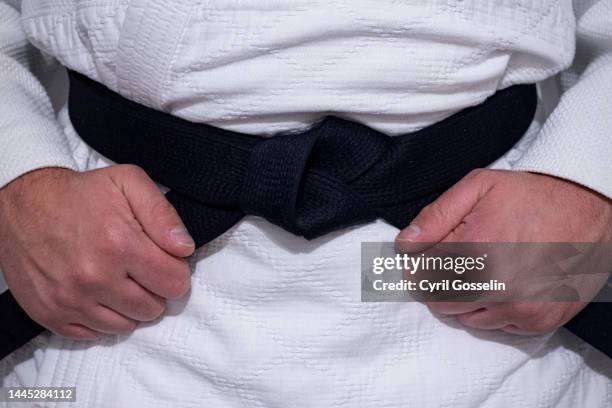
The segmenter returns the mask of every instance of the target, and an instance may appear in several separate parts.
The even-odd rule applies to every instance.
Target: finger
[[[483,309],[483,304],[474,302],[430,302],[426,304],[430,310],[437,314],[448,315],[456,315],[473,312],[477,310]]]
[[[512,334],[529,335],[537,335],[552,331],[563,323],[563,319],[566,310],[563,303],[535,302],[515,302],[511,303],[503,303],[499,305],[499,313],[507,317],[507,326],[502,329]],[[549,307],[552,305],[556,307]]]
[[[486,176],[488,172],[484,170],[472,172],[444,193],[435,201],[422,209],[409,226],[399,233],[396,239],[396,246],[401,250],[402,246],[407,246],[410,252],[414,250],[414,243],[437,243],[441,241],[459,225],[465,217],[469,214],[491,185],[490,178]]]
[[[190,288],[191,271],[187,262],[183,259],[176,258],[169,255],[157,247],[151,242],[145,242],[140,249],[140,253],[132,258],[131,262],[128,266],[128,276],[144,288],[149,291],[165,299],[176,299],[181,298],[186,295]]]
[[[113,310],[130,319],[138,321],[152,321],[159,317],[165,309],[165,300],[161,297],[149,291],[140,285],[128,276],[123,283],[113,292],[108,291],[101,295],[99,300],[101,304]]]
[[[133,331],[137,327],[137,322],[122,315],[101,304],[85,312],[88,314],[78,323],[91,330],[107,334],[126,334]]]
[[[134,215],[139,222],[150,239],[158,246],[170,254],[179,257],[185,257],[191,255],[195,249],[195,244],[184,225],[178,214],[156,185],[143,170],[136,166],[126,165],[116,166],[117,176],[115,180],[120,186],[133,211]]]
[[[543,334],[539,332],[534,330],[529,330],[521,328],[518,326],[514,324],[509,324],[500,329],[507,333],[516,335],[525,336],[533,336],[540,335]]]
[[[467,313],[458,315],[456,316],[459,322],[466,326],[483,330],[494,330],[503,328],[509,324],[509,319],[502,314],[496,312],[496,308],[492,308],[482,309]]]
[[[66,338],[74,340],[94,340],[102,336],[102,333],[95,331],[80,324],[72,323],[55,331],[54,329],[54,333]]]

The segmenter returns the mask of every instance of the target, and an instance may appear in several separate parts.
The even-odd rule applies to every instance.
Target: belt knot
[[[350,187],[352,182],[364,174],[391,144],[390,138],[367,127],[337,117],[329,116],[308,131],[298,134],[291,134],[264,139],[253,147],[249,158],[240,196],[240,208],[247,214],[261,216],[295,234],[307,237],[319,235],[337,228],[339,224],[350,224],[358,220],[375,219],[375,213]]]

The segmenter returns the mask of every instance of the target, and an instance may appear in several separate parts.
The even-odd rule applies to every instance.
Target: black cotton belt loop
[[[202,124],[192,123],[133,102],[78,73],[70,72],[69,110],[72,123],[80,137],[98,152],[118,163],[127,163],[139,165],[156,181],[171,189],[166,196],[177,210],[198,247],[222,234],[248,214],[260,216],[292,233],[313,239],[329,232],[380,218],[401,229],[423,208],[473,169],[485,167],[507,152],[526,132],[534,117],[537,101],[535,85],[518,85],[498,92],[479,106],[469,108],[425,129],[398,137],[390,137],[363,125],[330,115],[306,132],[267,138],[233,132]],[[6,291],[0,298],[0,314],[3,326],[0,330],[0,359],[44,330],[22,311],[10,293]],[[597,314],[585,318],[595,324],[606,326],[611,320],[600,320]],[[604,348],[591,338],[592,345]]]

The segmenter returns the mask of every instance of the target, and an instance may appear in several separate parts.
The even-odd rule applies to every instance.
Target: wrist
[[[76,172],[70,169],[57,167],[45,167],[28,172],[21,175],[0,189],[0,214],[5,212],[8,208],[21,205],[20,203],[28,191],[33,191],[40,193],[43,186],[48,188],[49,184],[61,179]]]

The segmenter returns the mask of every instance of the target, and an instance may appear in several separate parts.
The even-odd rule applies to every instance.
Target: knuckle
[[[533,318],[523,322],[522,327],[529,333],[534,335],[543,334],[552,330],[555,328],[555,324],[551,321],[547,319]]]
[[[446,314],[450,311],[448,306],[438,302],[429,302],[431,303],[427,303],[427,307],[433,312],[439,314]]]
[[[561,326],[564,322],[564,313],[563,308],[558,306],[548,310],[541,310],[539,317],[534,320],[534,330],[540,334],[549,332]]]
[[[116,331],[119,334],[128,334],[132,332],[136,329],[138,323],[132,320],[127,320],[119,324],[117,324]]]
[[[428,308],[435,313],[443,315],[457,315],[464,310],[464,302],[458,302],[439,300],[437,301],[432,301],[427,303]]]
[[[181,298],[185,296],[189,292],[190,288],[190,279],[188,275],[187,276],[179,277],[169,280],[168,291],[169,295],[173,298]]]
[[[460,323],[465,326],[472,327],[473,323],[470,315],[466,314],[460,314],[456,316],[456,318],[459,322]]]
[[[440,202],[439,200],[436,200],[425,207],[423,212],[427,214],[428,217],[431,217],[438,220],[442,220],[445,219],[446,215],[446,211],[444,207]]]
[[[103,282],[103,275],[96,269],[90,267],[86,267],[79,270],[75,277],[75,284],[80,290],[88,292],[93,291],[97,289],[102,286]]]
[[[474,180],[475,179],[481,178],[485,176],[490,173],[491,173],[491,170],[482,168],[472,169],[467,175],[466,178]]]
[[[156,303],[153,303],[153,304],[149,306],[148,311],[149,312],[148,316],[145,316],[150,320],[154,320],[161,316],[164,312],[166,308],[165,302],[160,302]]]
[[[513,311],[516,316],[521,319],[533,319],[539,314],[540,306],[538,303],[527,302],[523,303],[519,303],[513,306]]]
[[[140,167],[136,165],[132,164],[121,164],[115,166],[116,170],[120,173],[125,175],[129,177],[133,177],[137,178],[146,175],[146,172]]]
[[[554,329],[556,328],[555,325],[550,322],[546,321],[538,321],[533,324],[532,331],[536,334],[543,334],[549,332]]]
[[[73,339],[76,334],[70,327],[58,326],[60,327],[54,328],[53,327],[53,332],[58,335],[65,338],[72,339]]]
[[[102,252],[106,255],[115,257],[124,255],[129,247],[130,239],[130,231],[125,226],[114,223],[109,223],[104,226],[102,234],[98,242],[98,244]]]
[[[141,317],[142,321],[151,321],[157,319],[165,310],[165,302],[145,301],[139,300],[133,302],[133,309],[137,315]]]
[[[150,210],[151,218],[156,219],[163,217],[167,217],[175,214],[175,209],[169,201],[162,197],[154,201],[151,206]]]

